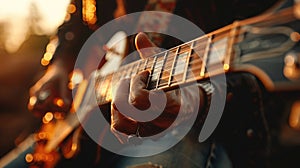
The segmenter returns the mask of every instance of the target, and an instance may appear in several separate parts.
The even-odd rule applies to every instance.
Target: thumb
[[[140,33],[139,32],[135,38],[135,43],[138,53],[139,51],[140,57],[144,59],[153,55],[159,52],[160,50],[149,38],[145,33],[141,32]]]

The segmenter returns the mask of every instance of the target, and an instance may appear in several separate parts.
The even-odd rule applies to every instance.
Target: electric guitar
[[[109,70],[111,66],[120,65],[123,57],[121,50],[114,51],[105,58],[108,60],[107,66],[95,71],[90,75],[89,80],[84,80],[80,85],[74,100],[74,113],[71,113],[62,120],[57,120],[52,130],[51,135],[47,139],[43,146],[43,152],[48,153],[55,151],[70,133],[80,126],[79,118],[87,116],[90,110],[101,105],[111,102],[112,90],[112,85],[122,78],[131,77],[147,69],[150,73],[146,87],[150,90],[160,89],[163,90],[171,90],[176,88],[181,85],[185,85],[197,81],[199,82],[204,81],[211,77],[225,73],[226,74],[240,72],[245,72],[253,74],[257,79],[261,81],[266,90],[270,92],[289,92],[300,93],[300,56],[299,52],[300,30],[300,5],[294,5],[293,7],[281,10],[274,13],[268,13],[255,17],[241,21],[237,21],[232,24],[188,42],[165,51],[156,54],[146,59],[133,62],[116,69]],[[119,41],[111,46],[112,51],[121,45],[125,47],[124,43]],[[96,103],[90,104],[90,96],[97,92]],[[37,153],[32,154],[32,164],[37,158]],[[121,39],[125,39],[126,35],[119,33]],[[300,97],[296,96],[295,101],[299,101]],[[52,167],[50,160],[49,165],[44,167]]]

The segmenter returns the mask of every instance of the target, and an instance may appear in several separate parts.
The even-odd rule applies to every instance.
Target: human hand
[[[70,109],[71,105],[71,91],[68,87],[69,75],[67,71],[64,67],[59,64],[51,64],[48,68],[43,76],[30,88],[29,92],[30,98],[28,104],[28,109],[38,116],[43,116],[46,112],[50,111],[55,112],[66,112]]]
[[[125,79],[121,80],[116,88],[116,93],[113,97],[111,109],[111,129],[121,142],[127,141],[119,135],[120,133],[126,136],[138,133],[139,135],[143,137],[155,135],[170,127],[175,120],[179,111],[181,104],[181,95],[179,90],[176,90],[168,92],[148,90],[146,89],[146,85],[149,74],[149,71],[144,71],[129,79]],[[144,33],[139,33],[136,37],[135,41],[136,47],[142,59],[144,59],[156,53],[158,48],[154,45]],[[144,116],[141,122],[141,115]],[[150,120],[146,120],[148,115]]]

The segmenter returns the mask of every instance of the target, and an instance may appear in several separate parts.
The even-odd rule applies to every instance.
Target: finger
[[[160,50],[149,38],[146,34],[141,32],[142,33],[138,33],[135,39],[135,43],[138,53],[139,51],[140,57],[144,59],[153,55],[159,52]]]
[[[130,83],[130,79],[122,79],[117,86],[116,91],[117,94],[113,96],[112,104],[111,109],[112,114],[111,115],[111,123],[112,121],[111,127],[118,131],[119,131],[126,134],[131,134],[135,133],[136,129],[136,121],[124,116],[119,110],[128,110],[121,107],[123,107],[122,104],[128,104],[129,90]]]
[[[134,76],[131,80],[130,90],[129,101],[132,105],[141,110],[144,110],[149,108],[150,106],[149,96],[149,92],[146,88],[146,84],[148,79],[149,73],[148,71],[144,71]]]

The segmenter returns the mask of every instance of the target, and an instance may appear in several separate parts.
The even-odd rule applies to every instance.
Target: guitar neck
[[[232,52],[231,48],[236,38],[236,28],[232,29],[229,28],[214,34],[209,34],[170,49],[159,53],[143,60],[139,60],[123,66],[115,73],[104,76],[96,75],[96,92],[99,93],[98,101],[99,105],[105,104],[111,101],[111,90],[112,84],[116,84],[120,80],[124,78],[129,78],[143,71],[149,71],[150,74],[147,83],[147,88],[150,90],[162,89],[163,90],[169,90],[179,85],[188,83],[194,81],[202,80],[207,78],[213,74],[217,74],[228,70]]]
[[[237,62],[239,57],[235,47],[238,43],[242,42],[249,25],[262,26],[270,27],[274,25],[289,21],[289,19],[293,19],[293,12],[292,8],[287,9],[272,15],[268,14],[238,22],[237,21],[232,24],[210,33],[188,42],[165,51],[163,51],[146,59],[133,62],[120,67],[120,69],[115,73],[104,76],[96,75],[96,92],[99,93],[97,99],[99,105],[105,104],[111,102],[111,95],[112,85],[124,78],[129,78],[141,72],[146,70],[150,72],[147,83],[147,89],[152,90],[160,89],[163,90],[170,90],[183,84],[187,84],[191,82],[204,80],[219,74],[228,72],[233,64]]]

